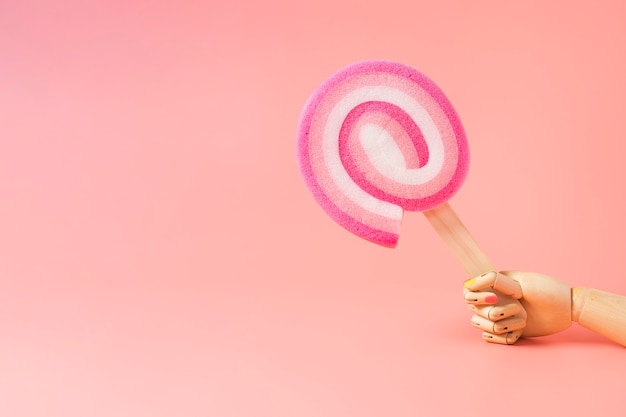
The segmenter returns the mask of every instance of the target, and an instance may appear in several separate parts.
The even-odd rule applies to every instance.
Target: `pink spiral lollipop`
[[[300,119],[297,133],[299,166],[307,185],[317,201],[332,218],[346,229],[366,239],[385,246],[394,247],[397,243],[403,211],[427,211],[442,205],[461,187],[468,171],[469,155],[466,137],[460,121],[452,106],[441,90],[428,78],[416,70],[398,63],[383,61],[368,61],[351,65],[339,71],[321,85],[308,100]]]

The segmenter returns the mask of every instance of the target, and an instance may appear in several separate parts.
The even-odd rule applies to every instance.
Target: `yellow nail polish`
[[[464,286],[466,287],[470,287],[476,282],[476,278],[471,278],[473,279],[470,279],[464,282]]]

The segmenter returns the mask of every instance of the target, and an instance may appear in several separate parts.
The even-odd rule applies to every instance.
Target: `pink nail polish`
[[[485,298],[485,302],[490,304],[494,304],[498,302],[498,297],[495,295],[490,295]]]

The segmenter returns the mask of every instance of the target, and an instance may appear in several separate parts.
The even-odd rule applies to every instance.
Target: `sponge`
[[[444,204],[461,186],[469,169],[469,151],[465,133],[457,114],[441,90],[424,74],[403,64],[386,61],[368,61],[353,64],[340,70],[320,85],[307,102],[302,112],[297,128],[297,159],[305,182],[315,199],[328,215],[347,230],[365,239],[387,247],[396,247],[404,210],[415,211],[426,211]]]

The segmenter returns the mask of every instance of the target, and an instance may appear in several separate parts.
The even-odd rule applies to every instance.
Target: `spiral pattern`
[[[469,155],[466,137],[458,116],[441,90],[423,74],[402,64],[385,61],[367,61],[346,67],[324,82],[309,99],[302,113],[298,128],[298,156],[299,166],[307,185],[317,201],[333,219],[348,230],[364,238],[385,246],[395,247],[398,239],[403,210],[425,211],[445,203],[460,187],[467,174]]]

